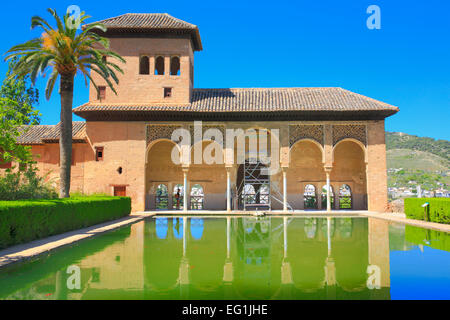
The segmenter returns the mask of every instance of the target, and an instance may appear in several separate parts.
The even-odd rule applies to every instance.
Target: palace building
[[[71,192],[102,193],[131,196],[133,211],[152,210],[286,210],[355,210],[384,211],[387,204],[387,181],[384,120],[399,111],[396,107],[338,87],[318,88],[244,88],[200,89],[194,88],[194,54],[203,48],[198,27],[166,14],[126,14],[101,21],[108,29],[103,35],[110,39],[110,47],[126,60],[115,95],[96,74],[92,75],[99,87],[99,93],[90,85],[89,101],[72,111],[87,121],[73,123],[73,148]],[[19,143],[31,146],[41,173],[56,184],[59,176],[59,126],[40,125],[32,127],[19,138]],[[258,150],[278,155],[269,159],[279,170],[267,173],[268,164],[253,158],[247,143],[244,161],[236,161],[238,150],[225,144],[225,136],[230,129],[244,131],[248,143],[255,136]],[[176,129],[184,129],[191,134],[189,146],[171,138]],[[195,150],[212,154],[217,161],[213,163],[193,161]],[[174,146],[191,156],[181,157],[179,164],[172,162]],[[199,133],[194,127],[200,120],[202,125]],[[194,139],[196,134],[203,136],[203,140]],[[262,140],[268,140],[266,148]]]

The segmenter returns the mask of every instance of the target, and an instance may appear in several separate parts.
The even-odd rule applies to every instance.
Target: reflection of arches
[[[352,218],[342,218],[338,220],[340,224],[339,227],[340,236],[344,239],[351,238],[353,229],[353,222]]]
[[[156,198],[155,200],[156,204],[156,208],[157,210],[161,210],[168,209],[168,190],[166,185],[165,184],[161,184],[157,186],[156,191]]]
[[[194,210],[200,210],[204,209],[204,193],[203,188],[200,184],[196,184],[192,186],[190,194],[191,209]]]
[[[178,217],[174,217],[173,220],[173,233],[175,238],[178,239],[182,239],[183,237],[183,227],[184,225],[183,218]]]
[[[327,193],[326,186],[325,184],[322,188],[321,199],[322,208],[326,208],[327,206]],[[335,198],[332,185],[329,186],[330,194],[330,198],[331,208],[335,207],[334,206],[334,200]]]
[[[346,185],[348,184],[343,184],[339,189],[339,209],[351,209],[352,207],[352,195],[350,186]]]
[[[162,239],[166,239],[168,232],[168,219],[166,218],[160,217],[156,217],[155,220],[155,224],[156,234],[157,238]]]
[[[305,218],[304,223],[304,230],[305,234],[308,239],[313,239],[316,237],[317,225],[317,219],[315,218]]]
[[[304,208],[307,209],[316,209],[317,207],[317,202],[316,187],[312,184],[308,184],[305,186],[304,193]]]
[[[196,240],[200,240],[202,237],[204,229],[204,220],[201,218],[191,218],[190,221],[190,229],[192,237]]]
[[[176,184],[173,189],[173,203],[174,209],[179,210],[183,210],[184,198],[184,186],[181,184]]]

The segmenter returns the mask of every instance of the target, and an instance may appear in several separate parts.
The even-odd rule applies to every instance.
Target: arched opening
[[[318,204],[317,197],[321,190],[317,190],[313,183],[318,183],[318,181],[325,181],[326,177],[323,165],[323,153],[322,146],[314,140],[304,139],[294,143],[290,150],[290,163],[287,172],[287,201],[293,208],[298,210],[318,208]],[[307,185],[311,185],[310,187],[306,188]]]
[[[339,192],[339,209],[351,209],[352,207],[352,200],[351,187],[346,184],[344,184],[340,187]]]
[[[170,67],[170,75],[177,76],[181,75],[180,74],[180,58],[177,56],[175,56],[171,58]]]
[[[155,75],[164,75],[165,68],[164,63],[164,57],[162,56],[157,56],[155,60]]]
[[[179,210],[183,210],[184,206],[184,186],[181,184],[176,184],[173,189],[172,199],[173,203],[173,209]]]
[[[316,188],[315,186],[311,184],[307,184],[305,187],[304,192],[304,208],[307,209],[317,209],[317,201]]]
[[[145,177],[146,189],[145,206],[146,210],[154,210],[171,209],[174,207],[172,194],[174,184],[183,181],[183,174],[181,166],[182,165],[176,164],[172,161],[172,151],[174,147],[177,148],[177,146],[173,141],[162,139],[152,142],[148,147],[146,161]]]
[[[191,210],[203,210],[204,208],[204,193],[203,188],[200,184],[196,184],[192,186],[190,196],[190,204]]]
[[[367,210],[367,192],[365,152],[364,146],[360,143],[349,139],[345,139],[337,143],[333,151],[333,157],[334,161],[333,165],[333,169],[330,176],[331,180],[335,186],[340,186],[345,184],[348,187],[342,188],[343,196],[343,201],[342,205],[346,207],[351,206],[351,209],[360,210]],[[336,190],[336,197],[340,195],[341,190]],[[341,201],[335,204],[341,209]]]
[[[147,75],[150,74],[149,58],[146,56],[142,56],[140,57],[139,66],[139,74],[143,75]]]
[[[168,208],[168,189],[166,185],[164,184],[159,184],[156,189],[156,196],[155,200],[156,206],[156,210],[167,210]]]
[[[245,163],[240,165],[238,169],[237,176],[238,208],[241,210],[245,210],[270,209],[270,177],[266,166],[259,161],[257,161],[245,160]]]
[[[202,198],[197,196],[193,197],[190,196],[191,204],[188,208],[197,209],[192,206],[199,206],[198,209],[209,210],[226,210],[226,190],[227,186],[225,165],[223,159],[223,150],[221,145],[217,142],[208,140],[204,140],[193,145],[191,149],[190,160],[190,164],[188,174],[188,179],[191,186],[200,185]],[[202,201],[197,203],[191,203],[196,200]]]
[[[322,210],[327,208],[327,189],[325,184],[322,188],[321,199]],[[330,184],[329,188],[330,192],[330,198],[331,208],[334,208],[334,201],[335,197],[334,196],[333,188]]]

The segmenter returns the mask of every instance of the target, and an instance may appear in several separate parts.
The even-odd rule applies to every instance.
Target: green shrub
[[[429,221],[440,223],[450,224],[450,198],[406,198],[404,202],[405,213],[408,219],[426,220],[424,212],[425,208],[422,207],[423,204],[427,202],[429,203],[428,213]]]
[[[42,200],[0,201],[0,249],[13,245],[69,231],[86,227],[103,222],[120,218],[128,215],[131,211],[131,199],[127,197],[118,197],[95,196],[91,197],[76,197],[64,199]]]
[[[417,245],[421,244],[427,246],[437,249],[441,250],[450,251],[450,235],[449,233],[426,229],[407,225],[405,228],[405,238],[407,241]]]
[[[58,195],[54,189],[49,184],[44,182],[44,177],[40,177],[37,173],[37,169],[30,165],[23,171],[17,171],[7,170],[0,178],[0,200],[11,200],[34,199],[54,199],[58,197]]]

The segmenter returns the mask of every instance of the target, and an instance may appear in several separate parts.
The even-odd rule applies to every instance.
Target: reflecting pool
[[[450,234],[390,223],[380,219],[356,217],[350,218],[310,217],[207,217],[171,216],[151,218],[97,237],[58,250],[34,260],[0,269],[0,299],[270,299],[450,299]]]

